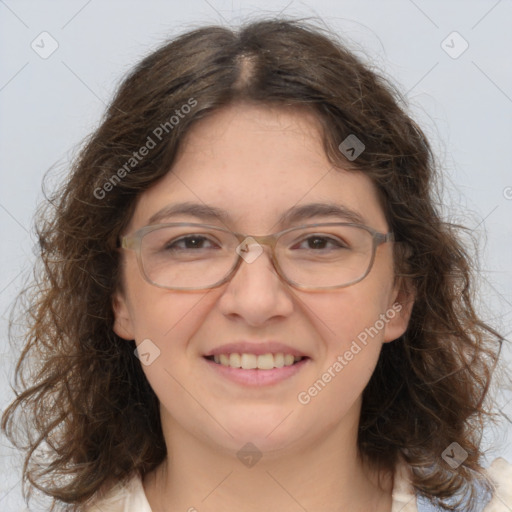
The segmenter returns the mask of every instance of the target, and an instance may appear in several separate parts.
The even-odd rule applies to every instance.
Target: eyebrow
[[[322,203],[316,202],[303,205],[297,205],[282,213],[277,222],[278,225],[283,226],[290,225],[317,217],[336,217],[352,223],[367,224],[361,214],[340,204],[332,203]],[[220,221],[226,225],[230,225],[232,221],[232,217],[227,211],[217,207],[204,204],[189,202],[182,202],[169,205],[163,208],[150,217],[149,224],[157,224],[174,216],[185,215],[193,216],[203,221]]]

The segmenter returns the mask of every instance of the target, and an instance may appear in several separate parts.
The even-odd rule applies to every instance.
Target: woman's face
[[[145,281],[139,272],[134,251],[124,251],[124,292],[115,294],[116,333],[141,345],[143,369],[160,402],[163,426],[169,436],[182,431],[215,448],[237,450],[250,441],[261,451],[301,449],[328,435],[356,435],[362,393],[376,365],[382,344],[397,339],[406,329],[409,309],[396,304],[402,299],[394,285],[392,244],[379,245],[371,272],[359,283],[336,290],[308,292],[292,288],[277,276],[266,250],[250,263],[244,260],[230,281],[214,289],[184,292],[161,289]],[[190,131],[171,172],[139,198],[126,234],[148,225],[150,218],[168,206],[187,201],[224,210],[230,230],[253,235],[266,235],[292,226],[277,224],[277,219],[290,209],[312,203],[334,204],[358,214],[366,224],[384,234],[389,230],[373,184],[363,173],[334,168],[324,153],[317,120],[311,113],[243,104],[230,106],[201,121]],[[270,342],[284,344],[286,349],[269,348],[270,352],[297,352],[308,357],[285,377],[266,384],[243,383],[228,377],[224,367],[204,358],[225,344],[251,342],[255,350]],[[162,222],[200,222],[227,227],[222,221],[182,214],[158,219]],[[322,214],[293,224],[348,221],[343,217]],[[269,371],[237,369],[235,373]]]

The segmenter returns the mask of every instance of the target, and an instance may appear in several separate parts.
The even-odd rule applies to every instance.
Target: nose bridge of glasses
[[[235,233],[239,243],[236,248],[235,252],[237,256],[237,260],[231,271],[231,277],[240,271],[242,265],[242,261],[250,266],[258,259],[260,262],[265,261],[264,266],[269,265],[277,275],[281,275],[277,261],[277,256],[274,249],[277,241],[278,236],[274,234],[266,235],[254,235]],[[261,256],[267,251],[267,260]]]
[[[276,243],[276,235],[252,235],[246,234],[248,235],[242,235],[244,241],[249,239],[250,241],[251,239],[255,242],[261,246],[267,246],[271,249],[275,247]]]
[[[247,263],[251,263],[264,252],[266,252],[265,247],[267,247],[268,255],[272,263],[275,265],[275,256],[276,258],[275,248],[278,236],[276,234],[264,235],[255,235],[234,233],[239,243],[238,243],[236,251],[240,259],[244,259]],[[251,252],[251,247],[252,247],[255,255],[249,258],[247,254]]]

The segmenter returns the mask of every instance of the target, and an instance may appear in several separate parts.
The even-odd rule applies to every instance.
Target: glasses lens
[[[366,229],[354,226],[340,225],[333,224],[299,229],[287,232],[280,238],[276,248],[276,254],[283,274],[290,280],[300,285],[312,287],[330,287],[346,285],[359,280],[365,276],[371,264],[373,253],[373,235]]]
[[[180,289],[198,289],[210,287],[223,280],[231,271],[238,261],[237,247],[240,243],[234,234],[213,228],[206,228],[202,226],[179,225],[160,228],[145,234],[141,242],[141,254],[143,270],[148,280],[159,286]],[[276,256],[281,273],[292,282],[306,287],[319,288],[328,288],[346,285],[362,279],[368,271],[373,257],[373,235],[364,228],[340,224],[334,224],[310,227],[303,227],[286,232],[280,237],[276,245]]]
[[[173,288],[198,288],[211,286],[224,278],[229,272],[236,261],[237,257],[235,250],[238,242],[235,236],[229,233],[219,230],[197,226],[169,226],[149,232],[142,238],[141,247],[142,265],[146,276],[150,281],[159,286]]]

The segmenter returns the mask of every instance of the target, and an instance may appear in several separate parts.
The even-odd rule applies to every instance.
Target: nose
[[[262,245],[248,243],[244,248],[242,243],[242,260],[235,273],[227,283],[219,300],[219,307],[225,316],[241,318],[248,324],[252,326],[262,325],[274,317],[285,317],[291,314],[293,310],[292,292],[289,285],[281,279],[273,265],[270,254],[270,247]]]

